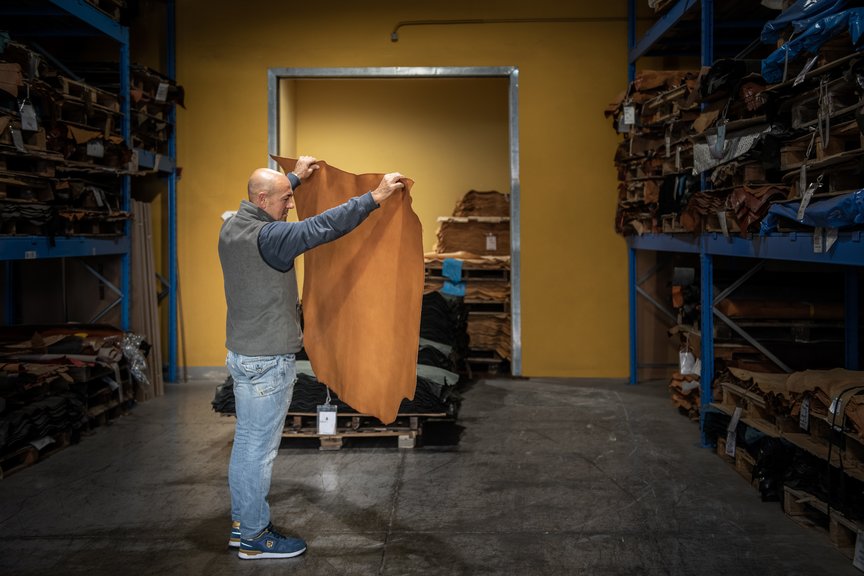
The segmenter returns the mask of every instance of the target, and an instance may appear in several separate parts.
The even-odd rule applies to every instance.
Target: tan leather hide
[[[354,230],[336,241],[316,247],[305,254],[304,283],[302,297],[304,320],[304,344],[316,378],[336,392],[340,399],[361,413],[373,415],[386,424],[394,421],[403,398],[413,399],[416,385],[416,366],[419,343],[421,306],[425,276],[421,224],[413,210],[410,192],[413,181],[407,180],[405,190],[395,193]],[[384,174],[350,174],[319,161],[320,168],[299,187],[295,194],[298,217],[302,220],[376,188]],[[272,156],[286,173],[292,170],[297,160]]]

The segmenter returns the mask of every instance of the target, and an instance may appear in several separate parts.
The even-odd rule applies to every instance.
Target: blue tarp
[[[864,30],[864,8],[853,8],[820,19],[811,24],[805,31],[776,50],[762,61],[762,75],[766,82],[773,84],[783,81],[783,73],[786,59],[792,60],[804,53],[814,54],[824,43],[840,34],[848,28],[852,43],[857,49]]]
[[[791,220],[810,227],[841,228],[864,224],[864,188],[855,192],[834,197],[828,199],[811,202],[804,211],[804,216],[802,220],[798,220],[797,214],[801,201],[772,204],[767,214],[761,221],[760,234],[764,235],[776,231],[780,219]]]
[[[766,44],[775,44],[786,28],[791,25],[793,30],[793,37],[798,35],[819,20],[838,12],[846,6],[846,0],[798,0],[786,9],[775,19],[765,24],[761,34],[761,41]]]

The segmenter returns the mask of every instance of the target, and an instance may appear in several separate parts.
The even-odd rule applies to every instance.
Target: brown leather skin
[[[421,222],[413,210],[410,192],[413,181],[405,180],[405,189],[396,192],[354,230],[336,241],[319,246],[305,253],[302,301],[304,318],[304,344],[317,380],[327,384],[345,402],[360,413],[373,415],[386,424],[395,421],[402,398],[413,399],[416,386],[416,367],[419,344],[421,306],[425,276]],[[384,174],[351,174],[318,161],[319,168],[294,192],[298,218],[305,219],[376,188]],[[272,157],[286,173],[293,169],[297,159]]]

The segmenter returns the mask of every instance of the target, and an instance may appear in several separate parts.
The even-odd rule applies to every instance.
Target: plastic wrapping
[[[855,192],[823,200],[809,204],[805,210],[803,220],[798,220],[797,215],[800,202],[790,202],[773,204],[761,224],[760,232],[763,236],[776,230],[780,219],[792,220],[809,227],[842,228],[864,224],[864,188]]]
[[[761,34],[761,41],[766,44],[771,44],[780,39],[782,33],[788,26],[792,26],[794,36],[798,35],[819,20],[836,13],[846,7],[846,0],[798,0],[786,9],[775,19],[766,23]]]
[[[124,335],[122,346],[123,353],[129,363],[130,370],[133,376],[137,381],[145,386],[150,386],[149,380],[146,374],[147,366],[144,354],[141,348],[144,337],[127,331]]]
[[[817,20],[799,35],[781,46],[762,61],[762,76],[766,82],[773,84],[783,81],[784,70],[787,57],[790,62],[803,53],[815,53],[824,43],[838,35],[848,28],[853,46],[857,49],[864,30],[864,8],[853,8]]]

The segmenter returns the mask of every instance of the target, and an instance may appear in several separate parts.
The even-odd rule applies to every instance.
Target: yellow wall
[[[224,362],[224,301],[216,245],[221,213],[239,204],[250,171],[267,162],[267,70],[274,67],[515,66],[519,68],[523,354],[524,376],[624,377],[628,371],[626,275],[626,248],[613,229],[616,189],[613,155],[617,139],[602,112],[608,101],[626,86],[626,4],[565,6],[555,0],[485,3],[482,9],[455,2],[330,2],[286,5],[256,0],[228,4],[186,0],[177,3],[177,80],[187,89],[186,109],[178,112],[178,161],[184,172],[178,188],[179,265],[182,279],[187,361],[190,366],[218,366]],[[399,42],[390,42],[390,34],[398,21],[420,19],[603,17],[621,17],[620,21],[534,24],[493,24],[402,27]],[[372,148],[358,165],[333,164],[351,171],[380,171],[392,169],[388,158],[377,162]],[[306,126],[301,106],[297,119],[299,143],[312,145],[320,131]],[[307,86],[301,86],[292,97],[302,99]],[[411,149],[423,149],[412,141]]]

